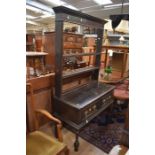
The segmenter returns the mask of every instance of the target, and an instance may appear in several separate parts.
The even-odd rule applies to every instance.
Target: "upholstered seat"
[[[54,138],[42,132],[38,131],[35,131],[31,133],[27,136],[26,147],[26,154],[29,155],[56,155],[64,150],[65,147],[67,147],[64,143],[60,142]]]
[[[122,131],[121,144],[122,144],[127,147],[129,147],[129,132],[128,134],[129,128],[129,104],[128,106],[129,100],[129,80],[125,80],[123,83],[123,84],[118,85],[114,91],[113,95],[115,99],[116,99],[118,104],[117,105],[120,109],[120,105],[121,101],[127,101],[127,102],[124,102],[128,104],[127,105],[125,110],[121,110],[117,113],[115,114],[119,116],[120,115],[124,116],[125,120],[125,124],[123,132]],[[123,102],[121,102],[123,103],[125,103]]]
[[[115,89],[114,92],[114,97],[119,100],[125,100],[129,99],[129,91],[120,89]]]

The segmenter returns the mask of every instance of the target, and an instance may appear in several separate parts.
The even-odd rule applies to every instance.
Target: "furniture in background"
[[[43,39],[42,35],[43,37],[42,33],[36,33],[35,36],[35,45],[36,49],[35,50],[39,52],[43,52]]]
[[[35,51],[35,35],[33,34],[26,34],[26,51]]]
[[[43,39],[42,34],[38,33],[33,33],[35,34],[26,34],[26,51],[36,51],[41,52],[42,51],[43,53]]]
[[[117,145],[115,146],[111,149],[111,150],[108,155],[128,155],[128,148],[122,145]]]
[[[96,40],[97,36],[95,32],[94,34],[86,34],[84,35],[85,45],[84,47],[94,47],[96,44]]]
[[[75,134],[74,150],[78,151],[79,146],[79,142],[78,138],[80,130],[90,122],[94,118],[98,115],[110,105],[113,101],[113,92],[114,86],[109,85],[98,82],[98,78],[100,63],[100,54],[102,45],[103,27],[106,21],[100,19],[83,13],[78,11],[72,10],[62,6],[52,8],[55,10],[56,17],[55,20],[56,29],[55,38],[55,84],[54,107],[54,115],[60,119],[68,129],[73,131],[76,135]],[[82,52],[81,40],[82,34],[75,35],[78,36],[79,40],[78,47],[80,44],[79,51],[71,52],[66,50],[67,46],[71,51],[72,43],[74,41],[70,41],[64,46],[66,35],[63,31],[64,22],[69,22],[88,27],[95,28],[97,34],[96,43],[97,46],[96,51],[90,52],[88,53]],[[69,63],[69,68],[65,66],[65,58],[71,58],[73,62],[78,57],[80,63],[82,56],[95,56],[93,64],[89,64],[79,63],[77,67],[72,64],[74,63]],[[71,36],[69,40],[74,40],[75,37],[72,37],[72,34],[67,34]],[[71,85],[73,87],[67,87]]]
[[[122,35],[118,34],[107,34],[105,31],[102,45],[101,59],[101,63],[104,63],[104,69],[108,66],[110,58],[109,55],[108,50],[113,50],[112,63],[111,62],[112,68],[112,73],[111,80],[102,79],[100,80],[106,83],[110,83],[113,84],[121,82],[124,77],[128,77],[129,67],[129,57],[128,52],[129,54],[129,49],[128,44],[124,44],[124,45],[121,44],[119,39]],[[85,47],[86,51],[91,50],[93,46],[93,51],[95,51],[96,47],[96,34],[87,34],[83,36],[86,43],[84,49]],[[125,37],[125,42],[128,42],[129,38],[128,35],[123,35]],[[108,43],[110,44],[105,44],[104,40],[106,39],[104,38],[108,38],[110,42]],[[92,56],[91,61],[93,61],[94,57],[93,58]]]
[[[30,105],[34,111],[33,112],[33,116],[35,120],[34,125],[35,123],[35,131],[31,132],[28,130],[27,129],[26,142],[26,155],[61,155],[63,152],[65,155],[69,155],[69,149],[68,149],[66,144],[63,143],[63,138],[61,130],[62,126],[62,125],[61,121],[53,116],[47,111],[43,109],[38,109],[34,110],[35,103],[33,95],[33,89],[32,84],[28,83],[26,85],[30,92],[31,103]],[[39,124],[37,117],[38,117],[38,114],[41,114],[48,118],[50,120],[55,122],[56,126],[57,139],[46,134],[38,130]]]
[[[46,74],[45,65],[45,58],[48,53],[43,52],[39,52],[33,51],[31,52],[26,52],[26,60],[27,74],[27,78],[37,77],[38,76]]]
[[[34,93],[34,97],[36,101],[35,107],[33,108],[37,109],[38,108],[42,108],[48,110],[51,114],[52,110],[53,96],[54,76],[54,72],[52,72],[51,68],[46,67],[49,65],[46,62],[46,56],[49,54],[45,52],[32,51],[28,51],[27,53],[26,51],[26,67],[27,71],[26,76],[26,82],[31,83],[32,87],[33,85]],[[31,98],[30,93],[27,89],[26,95],[27,101],[27,106],[29,118],[27,119],[28,123],[29,130],[32,131],[34,130],[34,120],[32,115],[33,111],[30,105],[32,104],[31,102]],[[41,123],[42,124],[46,122],[48,122],[45,118],[39,120]]]
[[[122,45],[128,46],[129,44],[129,34],[120,34],[116,32],[112,32],[108,31],[107,33],[107,37],[111,46],[115,46]],[[123,44],[122,41],[120,39],[122,36],[124,39]]]
[[[95,62],[94,55],[88,55],[89,56],[85,55],[87,56],[83,56],[82,60],[83,58],[83,62],[84,60],[88,65],[89,66],[93,65],[91,66],[93,66]],[[94,51],[94,47],[82,47],[83,53],[88,54],[86,53],[91,54],[92,52],[92,54],[96,51]]]
[[[27,114],[29,117],[27,119],[27,125],[30,131],[33,131],[35,128],[34,123],[33,110],[37,109],[45,109],[52,113],[53,97],[54,78],[55,73],[50,73],[43,76],[31,78],[27,79],[26,82],[31,84],[33,87],[33,97],[36,102],[35,101],[34,109],[32,109],[31,103],[32,104],[33,104],[32,102],[30,90],[28,89],[26,90]],[[44,118],[39,118],[39,121],[41,125],[42,125],[49,122],[49,120],[47,120]]]
[[[103,74],[103,78],[98,79],[102,82],[111,84],[115,84],[121,82],[125,78],[129,76],[129,47],[125,46],[116,45],[110,46],[104,46],[106,45],[102,46],[101,56],[100,63],[104,63],[104,68],[100,69],[104,71],[100,71],[106,74],[105,71],[109,64],[110,62],[112,70],[111,77],[107,80]],[[87,52],[88,51],[96,51],[96,45],[94,46],[83,47],[83,50]],[[91,56],[85,58],[89,59],[91,64],[95,61],[95,57]],[[114,51],[111,57],[108,51],[110,50]]]
[[[129,59],[128,55],[129,51],[129,47],[125,46],[102,46],[102,52],[101,52],[102,54],[101,59],[104,63],[105,67],[106,68],[109,62],[109,55],[108,50],[112,50],[113,51],[111,63],[112,71],[111,80],[105,81],[107,80],[102,79],[103,82],[110,83],[115,83],[119,82],[123,79],[129,76]]]
[[[82,59],[80,57],[76,57],[76,59],[73,59],[73,57],[67,57],[67,55],[81,54],[82,53],[83,39],[83,35],[79,34],[71,33],[67,32],[63,32],[63,38],[61,38],[63,41],[63,46],[62,48],[64,56],[64,68],[67,69],[71,68],[71,65],[74,68],[78,68],[77,59],[80,64],[80,60],[82,63]],[[46,57],[46,62],[51,65],[54,70],[55,68],[55,56],[56,44],[55,40],[56,32],[45,32],[43,37],[44,39],[44,44],[43,42],[44,50],[44,51],[48,53],[48,55]],[[61,39],[57,40],[60,41],[60,40]]]
[[[115,89],[113,94],[115,99],[116,99],[116,103],[115,107],[116,106],[120,109],[118,110],[120,111],[115,114],[118,115],[119,118],[121,115],[125,118],[125,125],[123,130],[121,134],[122,134],[120,144],[125,145],[123,146],[129,147],[129,80],[124,80],[122,84],[117,85]],[[124,106],[125,108],[125,109],[123,108]],[[125,104],[127,105],[124,105]]]

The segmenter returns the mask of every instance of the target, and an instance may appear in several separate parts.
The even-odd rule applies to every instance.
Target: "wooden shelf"
[[[82,47],[83,46],[79,47],[71,46],[65,47],[65,45],[63,49],[81,49]]]
[[[122,35],[120,34],[108,34],[108,37],[121,37]],[[129,35],[123,35],[124,36],[122,37],[129,38]]]
[[[49,53],[43,52],[31,51],[27,51],[26,54],[26,56],[44,56],[48,54]]]
[[[101,82],[109,84],[116,84],[121,82],[125,79],[119,79],[117,80],[98,80]]]
[[[83,34],[82,33],[78,33],[68,32],[63,31],[64,34],[77,35],[82,36]],[[54,32],[55,32],[55,31],[54,30]]]
[[[32,46],[33,45],[34,47],[34,44],[30,42],[27,42],[26,45]]]
[[[129,52],[129,47],[127,46],[102,46],[102,48],[109,49],[113,49],[124,50],[124,52]]]
[[[71,54],[64,54],[63,57],[70,57],[79,56],[83,56],[96,55],[100,55],[98,53],[94,52],[92,53],[85,53]]]
[[[120,34],[108,34],[108,37],[121,37],[122,35]],[[94,37],[94,38],[98,36],[95,34],[85,34],[84,37]],[[129,38],[129,35],[123,35],[124,36],[122,37]]]
[[[113,53],[121,54],[125,52],[116,51],[113,51]],[[105,54],[107,52],[103,51],[105,52],[101,52],[101,54]],[[128,54],[128,53],[127,52],[127,54]]]
[[[91,37],[96,38],[97,36],[97,34],[85,34],[84,37]]]
[[[29,76],[31,77],[26,79],[27,81],[25,82],[29,82],[29,80],[37,79],[44,78],[50,76],[54,76],[56,74],[54,72],[50,73],[46,73],[48,74],[37,76],[39,77],[33,76]]]
[[[91,67],[86,67],[78,69],[75,69],[71,71],[67,71],[63,72],[63,78],[67,78],[81,74],[88,72],[89,72],[99,69],[99,67],[95,67],[93,66]]]

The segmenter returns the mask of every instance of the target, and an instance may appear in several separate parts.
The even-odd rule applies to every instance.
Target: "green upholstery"
[[[44,133],[39,131],[36,131],[31,133],[27,136],[26,147],[26,155],[55,155],[65,148],[66,145],[60,142],[56,139],[51,137]]]

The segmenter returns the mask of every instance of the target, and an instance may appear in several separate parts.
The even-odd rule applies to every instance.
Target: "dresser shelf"
[[[86,56],[95,55],[93,56],[98,55],[100,55],[98,53],[94,52],[92,53],[84,53],[70,54],[64,54],[63,57],[69,57],[82,56]]]
[[[67,78],[81,74],[88,73],[86,72],[91,72],[95,70],[99,69],[99,67],[95,67],[91,66],[93,67],[85,67],[77,69],[75,69],[71,71],[64,71],[63,74],[63,78]]]
[[[39,56],[44,56],[48,54],[49,53],[43,52],[31,51],[27,51],[26,54],[26,56],[32,57]]]

